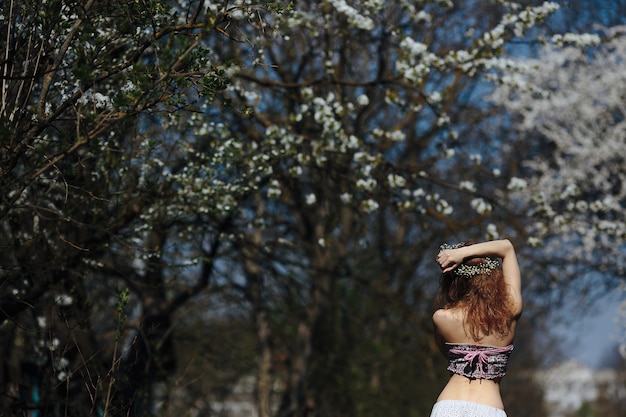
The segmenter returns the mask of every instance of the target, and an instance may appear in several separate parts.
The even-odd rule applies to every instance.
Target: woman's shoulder
[[[433,321],[436,323],[440,321],[448,314],[444,308],[440,308],[440,309],[435,310],[432,316]]]
[[[463,317],[463,313],[459,309],[451,308],[440,308],[434,312],[432,318],[436,325],[442,325],[451,322],[455,322],[462,321]]]
[[[463,324],[463,311],[457,308],[445,308],[434,311],[432,318],[435,329],[444,341],[466,341],[466,333]]]

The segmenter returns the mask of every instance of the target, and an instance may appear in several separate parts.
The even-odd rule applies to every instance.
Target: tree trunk
[[[257,334],[260,346],[257,385],[256,389],[258,413],[259,417],[270,417],[271,413],[271,391],[272,383],[270,374],[271,368],[271,349],[269,341],[270,330],[266,310],[258,311],[256,315]]]

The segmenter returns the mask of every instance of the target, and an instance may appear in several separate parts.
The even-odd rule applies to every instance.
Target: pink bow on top
[[[479,372],[479,378],[482,378],[484,376],[484,372],[483,365],[488,364],[488,359],[490,355],[494,355],[498,354],[507,353],[513,350],[514,345],[510,345],[501,348],[495,347],[490,347],[486,349],[477,349],[468,351],[466,350],[450,348],[449,352],[463,356],[463,359],[473,365],[473,361],[478,357],[477,365]],[[479,345],[471,345],[474,346],[481,346]]]

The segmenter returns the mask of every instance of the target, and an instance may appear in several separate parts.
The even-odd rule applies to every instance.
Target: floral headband
[[[483,262],[477,265],[472,265],[462,264],[453,271],[456,275],[461,276],[467,278],[471,278],[476,275],[481,274],[485,274],[489,275],[492,271],[498,268],[499,262],[495,259],[485,257]],[[440,246],[440,253],[446,250],[454,249],[459,248],[465,246],[465,242],[461,242],[456,244],[451,244],[445,243]]]

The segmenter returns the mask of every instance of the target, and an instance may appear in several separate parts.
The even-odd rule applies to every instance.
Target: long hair
[[[448,308],[461,307],[466,313],[464,325],[471,336],[475,341],[480,341],[485,335],[496,334],[503,337],[507,335],[510,330],[510,325],[513,318],[512,302],[504,280],[503,272],[499,267],[487,273],[479,273],[469,277],[457,275],[454,270],[442,275],[440,281],[440,291],[435,304],[440,308]],[[483,258],[473,258],[464,263],[468,265],[478,265],[486,260]]]

